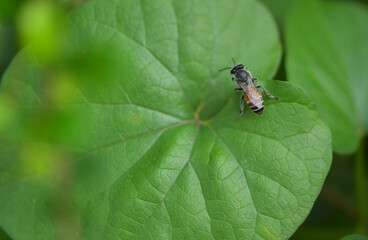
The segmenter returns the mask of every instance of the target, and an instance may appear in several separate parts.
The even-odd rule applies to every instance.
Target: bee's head
[[[226,69],[231,69],[230,73],[233,75],[235,75],[237,71],[244,69],[245,69],[244,65],[242,64],[236,64],[235,60],[233,59],[235,58],[232,58],[234,65],[233,67],[227,67],[219,70],[219,71],[228,70]]]
[[[238,70],[244,69],[244,65],[242,64],[238,64],[233,67],[232,67],[230,72],[233,76]]]

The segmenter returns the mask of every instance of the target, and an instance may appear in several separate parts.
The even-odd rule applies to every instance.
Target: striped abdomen
[[[244,96],[247,103],[251,110],[255,113],[261,115],[264,109],[264,102],[261,94],[255,86],[252,86],[247,88],[244,91]]]

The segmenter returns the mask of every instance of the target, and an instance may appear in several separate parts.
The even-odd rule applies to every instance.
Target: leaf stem
[[[358,224],[357,228],[358,232],[363,234],[367,234],[368,212],[367,186],[366,183],[365,167],[364,148],[365,142],[363,137],[356,155],[355,162],[355,182],[357,202],[358,214]]]

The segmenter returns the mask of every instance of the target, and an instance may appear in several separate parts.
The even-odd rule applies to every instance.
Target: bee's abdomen
[[[255,94],[251,95],[254,97],[250,100],[246,94],[244,94],[245,99],[248,105],[253,112],[257,114],[261,115],[264,109],[264,104],[262,96],[256,88],[256,91],[254,91]],[[259,94],[256,94],[257,93]]]
[[[255,113],[261,115],[264,109],[264,107],[263,102],[261,106],[251,105],[249,105],[250,109]]]

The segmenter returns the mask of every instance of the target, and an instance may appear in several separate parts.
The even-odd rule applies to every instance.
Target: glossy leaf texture
[[[368,113],[367,109],[368,99],[367,91],[368,87],[368,67],[366,59],[368,58],[368,34],[366,30],[368,22],[368,9],[352,2],[308,1],[303,1],[295,10],[287,20],[286,34],[287,62],[287,73],[289,81],[296,83],[306,89],[315,101],[321,116],[331,128],[333,139],[333,150],[342,153],[350,153],[356,151],[360,138],[368,129]]]
[[[0,223],[9,235],[15,240],[38,239],[198,239],[288,239],[305,219],[321,189],[331,163],[331,136],[328,128],[321,120],[312,101],[303,90],[290,83],[270,80],[277,68],[281,53],[276,27],[268,12],[256,1],[160,1],[96,0],[88,2],[73,12],[67,32],[68,46],[86,52],[74,59],[74,63],[87,59],[87,63],[72,65],[76,70],[54,76],[49,68],[44,66],[37,55],[27,50],[22,51],[13,61],[2,81],[1,93],[13,99],[0,102],[12,102],[32,120],[29,128],[41,143],[16,135],[11,145],[1,142]],[[242,118],[238,120],[240,95],[235,93],[229,72],[217,72],[220,68],[232,65],[231,56],[248,66],[263,86],[281,100],[265,99],[264,115],[256,115],[247,108]],[[50,110],[62,112],[56,116],[41,113]],[[69,151],[65,155],[58,154],[61,145]],[[44,122],[45,118],[57,119],[50,124]],[[66,130],[50,134],[61,126]],[[75,76],[65,84],[66,75]],[[43,167],[33,169],[40,162]],[[21,160],[16,158],[20,150]]]

